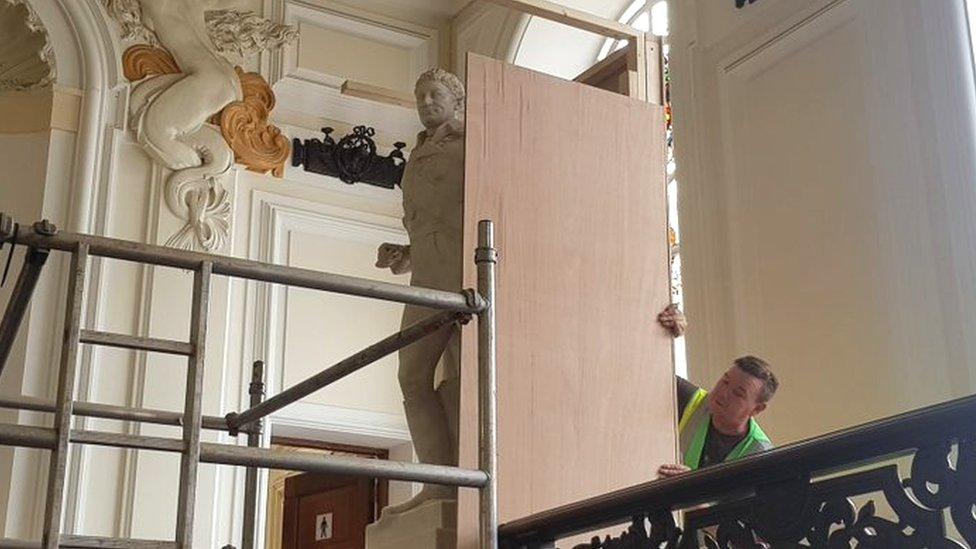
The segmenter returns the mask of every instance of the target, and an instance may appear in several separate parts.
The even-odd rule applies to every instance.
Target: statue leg
[[[210,117],[236,98],[233,89],[220,90],[219,86],[222,82],[207,79],[206,75],[190,74],[177,79],[152,99],[147,106],[137,129],[137,135],[140,142],[155,157],[170,169],[179,170],[195,167],[207,163],[208,153],[203,153],[184,141],[185,136],[194,132]]]
[[[451,465],[457,448],[453,443],[450,426],[440,399],[434,388],[434,377],[436,368],[455,330],[442,330],[400,350],[398,377],[404,397],[404,409],[415,451],[421,463],[443,465]],[[407,502],[386,508],[384,514],[405,512],[433,499],[455,499],[457,488],[440,485],[425,485],[422,491]],[[406,306],[403,316],[403,325],[407,326],[427,317],[433,312],[420,307]]]
[[[450,465],[458,465],[460,399],[460,330],[456,326],[451,328],[451,336],[442,358],[444,377],[436,391],[445,414],[451,438],[452,457],[450,461]]]

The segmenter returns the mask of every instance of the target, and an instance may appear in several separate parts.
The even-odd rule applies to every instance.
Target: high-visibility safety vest
[[[679,424],[680,449],[682,453],[684,465],[694,470],[699,469],[711,421],[711,416],[705,404],[708,392],[700,388],[692,397],[682,413]],[[731,461],[772,448],[772,443],[754,419],[750,418],[748,434],[733,449],[723,461]]]

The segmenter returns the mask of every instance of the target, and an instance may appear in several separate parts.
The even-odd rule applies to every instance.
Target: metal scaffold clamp
[[[227,424],[227,428],[228,432],[231,437],[237,437],[240,433],[240,426],[237,424],[236,419],[239,415],[237,412],[231,412],[227,414],[226,413],[225,417]]]
[[[0,247],[8,239],[12,237],[14,233],[14,227],[15,223],[10,215],[0,212]]]
[[[474,309],[481,309],[485,308],[485,302],[482,296],[473,289],[465,289],[461,291],[465,298],[466,302],[468,306]],[[462,325],[467,325],[471,319],[471,315],[465,315],[458,320],[458,323]]]
[[[498,254],[496,248],[486,248],[480,247],[476,249],[475,258],[476,263],[498,263]]]
[[[56,236],[59,232],[58,226],[46,219],[34,223],[33,228],[36,233],[43,236]]]

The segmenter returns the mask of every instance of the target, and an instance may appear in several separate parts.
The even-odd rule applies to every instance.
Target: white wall
[[[711,385],[735,356],[752,352],[772,361],[783,386],[763,424],[780,444],[971,393],[976,389],[976,345],[968,335],[976,325],[976,282],[972,244],[976,235],[976,163],[974,159],[973,74],[963,2],[920,3],[909,0],[762,1],[738,11],[731,2],[695,1],[673,3],[674,100],[681,194],[682,249],[687,307],[689,368],[694,380]]]

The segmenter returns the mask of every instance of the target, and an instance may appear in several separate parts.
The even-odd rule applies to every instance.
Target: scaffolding
[[[3,369],[50,251],[68,252],[71,256],[56,400],[22,397],[0,399],[0,408],[54,413],[54,425],[49,428],[0,423],[0,445],[42,449],[51,451],[42,541],[0,540],[0,548],[31,548],[86,547],[191,549],[192,545],[196,486],[199,463],[246,466],[242,549],[253,549],[257,509],[258,468],[441,484],[480,489],[480,549],[497,549],[496,442],[496,367],[494,293],[497,258],[492,221],[480,221],[475,256],[479,288],[456,293],[394,284],[303,269],[80,234],[63,233],[45,220],[24,231],[8,216],[0,213],[0,244],[27,246],[26,257],[0,325],[0,375]],[[259,447],[263,418],[447,326],[466,324],[474,314],[478,317],[478,375],[479,469],[334,456],[305,455]],[[202,391],[211,280],[218,275],[427,307],[440,312],[373,345],[264,401],[263,363],[254,363],[248,409],[222,417],[202,415]],[[72,443],[181,453],[175,541],[120,539],[66,534],[62,532],[63,509],[67,498],[65,480]],[[175,341],[90,330],[81,327],[89,263],[91,257],[109,258],[193,271],[193,283],[189,341]],[[95,345],[187,356],[186,392],[183,413],[75,401],[75,387],[80,344]],[[72,417],[84,416],[182,427],[182,439],[72,429]],[[247,436],[247,446],[200,442],[203,428]]]

